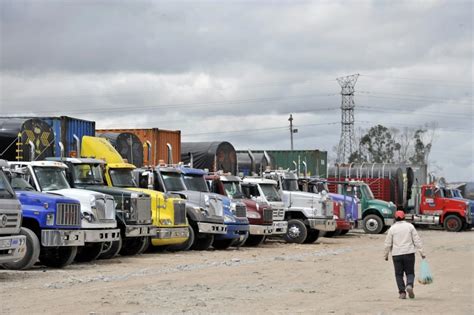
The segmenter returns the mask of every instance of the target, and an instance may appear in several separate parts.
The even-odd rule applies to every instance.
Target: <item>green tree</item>
[[[395,152],[400,150],[400,144],[395,141],[391,131],[387,127],[380,125],[376,125],[368,130],[366,134],[361,137],[359,145],[359,150],[353,153],[349,158],[349,162],[362,162],[389,163],[394,161]],[[368,154],[368,162],[366,157]]]

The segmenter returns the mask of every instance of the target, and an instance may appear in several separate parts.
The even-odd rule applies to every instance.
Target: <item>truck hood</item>
[[[222,204],[222,214],[216,213],[217,215],[221,215],[230,213],[232,215],[230,208],[230,204],[231,202],[229,198],[215,193],[186,190],[184,191],[180,191],[172,192],[185,195],[187,199],[192,203],[198,205],[203,208],[207,209],[206,203],[206,199],[213,199],[217,201]]]
[[[42,205],[45,203],[51,204],[60,203],[77,203],[79,202],[75,199],[70,198],[58,195],[37,192],[35,191],[23,191],[19,190],[15,192],[18,198],[22,204],[33,204]]]
[[[322,203],[323,199],[320,195],[316,194],[296,191],[283,191],[282,197],[285,207],[291,207],[314,208],[320,208]]]
[[[102,193],[82,189],[70,188],[72,189],[67,189],[55,190],[47,192],[47,193],[55,195],[65,196],[71,198],[79,200],[82,204],[82,202],[86,202],[90,203],[91,197],[105,198],[105,195]]]
[[[139,194],[138,192],[134,192],[130,190],[122,188],[106,186],[104,185],[86,185],[88,186],[78,187],[79,188],[87,190],[94,191],[113,196],[131,196],[132,193]]]
[[[370,208],[371,207],[381,209],[383,208],[392,210],[392,212],[395,212],[395,205],[392,204],[392,203],[377,199],[372,199],[367,201]]]

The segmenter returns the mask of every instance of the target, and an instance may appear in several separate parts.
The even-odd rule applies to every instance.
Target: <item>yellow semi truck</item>
[[[186,204],[185,200],[174,196],[170,196],[158,191],[148,189],[138,188],[133,176],[133,171],[136,167],[133,165],[125,162],[121,156],[107,139],[97,137],[85,136],[82,138],[81,153],[81,157],[100,159],[106,161],[104,172],[105,178],[107,185],[112,186],[126,188],[149,195],[151,199],[152,219],[153,225],[157,227],[157,235],[151,237],[151,244],[155,246],[176,245],[184,243],[188,240],[189,234],[189,226],[186,217]]]

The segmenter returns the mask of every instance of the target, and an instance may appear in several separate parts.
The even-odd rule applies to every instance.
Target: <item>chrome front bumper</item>
[[[106,242],[119,240],[120,236],[120,229],[105,229],[103,230],[84,230],[85,236],[85,242],[88,243]]]
[[[271,225],[263,226],[265,225],[249,225],[249,234],[254,235],[271,235],[273,232],[273,226]]]
[[[125,237],[131,237],[152,236],[156,236],[158,231],[158,228],[154,226],[150,225],[126,225],[125,228]]]
[[[46,247],[69,246],[83,246],[85,241],[85,236],[83,230],[61,230],[41,230],[41,244]]]
[[[0,237],[0,263],[12,262],[22,258],[26,251],[26,237],[22,235],[16,235],[14,236],[10,236]]]
[[[315,229],[322,231],[335,231],[336,229],[336,220],[332,219],[308,219],[308,221],[310,228]]]
[[[288,222],[286,221],[274,221],[273,224],[273,231],[272,233],[273,235],[286,234],[288,229]]]
[[[197,225],[198,225],[198,229],[200,233],[215,234],[226,234],[227,232],[227,226],[224,224],[206,223],[202,222],[198,222]]]
[[[155,234],[156,238],[163,239],[184,238],[188,238],[189,236],[189,229],[186,227],[180,227],[178,228],[157,228],[157,232]]]
[[[384,225],[390,226],[394,224],[395,220],[394,219],[390,219],[384,218]]]

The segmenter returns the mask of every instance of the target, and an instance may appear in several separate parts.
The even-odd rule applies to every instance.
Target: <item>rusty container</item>
[[[143,129],[96,129],[96,135],[115,133],[115,134],[126,133],[131,133],[137,136],[143,144],[143,165],[135,165],[139,167],[146,166],[156,166],[161,159],[168,164],[175,164],[180,162],[181,150],[181,130],[168,130],[156,128],[147,128]]]

